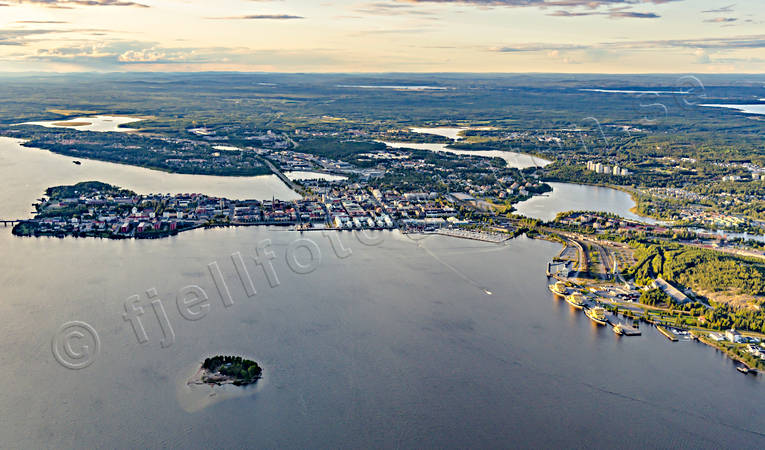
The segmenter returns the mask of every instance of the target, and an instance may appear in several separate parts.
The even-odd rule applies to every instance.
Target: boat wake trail
[[[443,260],[434,253],[424,245],[422,241],[412,240],[416,242],[418,247],[422,249],[435,260],[447,268],[460,278],[469,284],[481,290],[484,294],[490,296],[494,293],[488,289],[475,280],[470,277],[459,269]]]

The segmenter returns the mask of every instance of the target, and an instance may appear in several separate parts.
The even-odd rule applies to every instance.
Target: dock
[[[674,342],[678,342],[678,338],[673,333],[662,326],[657,326],[657,330],[663,335],[671,341]]]
[[[440,228],[434,233],[440,235],[485,242],[494,243],[502,243],[507,241],[512,238],[510,235],[502,233],[490,233],[458,229]]]
[[[641,331],[629,324],[612,320],[609,320],[609,323],[613,326],[619,325],[622,328],[624,336],[641,336]]]

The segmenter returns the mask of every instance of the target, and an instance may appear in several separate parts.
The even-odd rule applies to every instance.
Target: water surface
[[[144,194],[155,193],[202,193],[234,199],[270,199],[274,197],[284,200],[291,200],[301,198],[274,175],[251,177],[229,177],[174,174],[132,166],[78,158],[82,165],[75,165],[72,158],[41,149],[22,147],[22,140],[0,137],[0,167],[4,188],[14,194],[4,198],[6,210],[10,202],[14,211],[28,212],[35,200],[41,196],[47,187],[59,185],[72,184],[82,181],[102,181]]]
[[[433,143],[421,143],[389,142],[381,141],[387,146],[391,148],[408,148],[418,150],[424,150],[436,152],[444,152],[458,155],[477,156],[492,158],[500,158],[506,161],[508,167],[520,169],[532,167],[545,167],[552,162],[533,155],[509,151],[491,150],[462,150],[449,147],[449,144]],[[417,133],[434,135],[446,137],[456,141],[463,139],[460,135],[463,131],[480,128],[458,127],[414,127],[409,129]]]
[[[294,180],[316,180],[335,181],[339,181],[346,180],[348,177],[343,176],[320,172],[306,171],[289,171],[284,173],[289,179]]]
[[[413,132],[424,134],[429,134],[446,137],[453,140],[457,140],[464,139],[459,135],[464,131],[468,130],[471,128],[463,127],[414,127],[409,129]]]
[[[606,187],[553,182],[548,184],[554,188],[552,192],[539,196],[535,196],[528,200],[514,205],[518,213],[522,215],[547,221],[554,219],[558,213],[569,211],[598,211],[616,214],[624,218],[649,223],[658,223],[653,219],[637,215],[629,210],[636,205],[630,195],[622,191]]]
[[[120,128],[121,125],[137,122],[144,119],[125,116],[97,115],[99,116],[92,116],[80,117],[73,119],[47,121],[31,122],[22,123],[25,125],[37,125],[49,128],[67,128],[82,131],[107,132],[123,132],[134,131],[130,128]]]
[[[379,232],[380,245],[363,244],[350,233],[335,234],[352,254],[338,257],[327,237],[317,232],[297,233],[270,228],[200,229],[167,239],[149,241],[84,239],[18,238],[0,226],[0,317],[0,361],[6,382],[0,385],[2,447],[37,448],[211,448],[252,446],[263,448],[328,448],[685,447],[690,448],[765,447],[764,378],[741,376],[724,356],[698,343],[671,343],[649,327],[640,338],[620,338],[553,297],[546,288],[545,266],[560,249],[558,244],[521,238],[499,245],[435,236],[404,236],[396,232]],[[0,217],[23,215],[45,186],[82,178],[68,159],[3,140],[0,144]],[[239,354],[255,359],[264,367],[266,379],[251,391],[221,392],[203,402],[184,386],[190,371],[207,356],[219,353]],[[101,351],[90,367],[76,372],[62,367],[52,357],[51,340],[63,322],[88,321],[100,335]],[[196,323],[182,319],[175,302],[180,290],[195,284],[209,295],[210,312]],[[287,249],[299,238],[314,240],[322,255],[313,272],[299,275],[287,267]],[[127,298],[140,295],[148,341],[140,345],[130,324],[123,319]],[[106,166],[86,176],[133,188],[151,175],[128,175]],[[175,335],[162,346],[163,335],[145,292],[155,287]],[[262,267],[254,264],[255,248],[270,240],[278,282],[269,284]],[[207,267],[217,262],[235,303],[225,308]],[[258,294],[247,295],[230,255],[240,251]],[[584,210],[625,200],[611,193],[590,190]],[[205,191],[205,177],[196,177],[201,184],[189,191]]]
[[[559,251],[559,245],[522,238],[502,246],[438,237],[412,240],[397,233],[385,233],[382,245],[369,248],[345,232],[339,236],[352,255],[345,259],[336,257],[327,239],[316,233],[305,233],[319,245],[323,259],[315,272],[299,276],[288,269],[283,255],[298,234],[261,228],[199,230],[159,241],[109,241],[93,239],[23,239],[0,233],[3,330],[0,358],[6,378],[15,380],[0,387],[0,409],[11,412],[23,404],[25,414],[8,414],[0,424],[3,441],[26,448],[235,447],[251,443],[270,448],[407,447],[467,448],[514,447],[761,447],[765,444],[761,407],[765,394],[762,378],[743,377],[725,357],[697,343],[670,343],[649,327],[641,338],[620,338],[548,294],[544,273],[546,262]],[[184,385],[189,369],[214,353],[235,353],[256,359],[265,369],[268,381],[243,395],[220,392],[221,399],[191,406]],[[51,357],[50,341],[59,325],[69,320],[86,320],[100,333],[102,350],[94,364],[80,372],[62,368]],[[183,320],[174,304],[178,291],[188,285],[198,285],[210,295],[210,314],[195,323]],[[176,336],[170,347],[161,348],[162,333],[143,292],[156,287]],[[141,316],[150,341],[140,345],[129,323],[122,320],[125,300],[140,294],[147,313]],[[253,263],[254,248],[270,238],[280,285],[271,289],[262,270]],[[242,252],[259,293],[249,298],[238,280],[230,254]],[[217,261],[234,296],[234,305],[225,309],[206,268]]]
[[[740,111],[749,114],[754,114],[761,115],[765,114],[765,104],[734,105],[718,104],[706,104],[701,106],[707,107],[722,108],[732,109]]]
[[[493,158],[500,158],[506,161],[508,167],[522,169],[530,167],[543,167],[552,163],[550,161],[540,158],[533,155],[509,151],[491,150],[462,150],[449,147],[448,144],[428,143],[385,142],[382,142],[391,148],[408,148],[418,150],[426,150],[436,152],[444,152],[458,155],[479,156]]]

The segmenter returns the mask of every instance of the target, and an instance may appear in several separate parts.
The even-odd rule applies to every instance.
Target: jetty
[[[458,229],[444,228],[440,228],[434,233],[441,235],[459,238],[479,241],[493,243],[502,243],[508,241],[513,236],[503,233],[491,233]]]
[[[677,342],[678,338],[670,331],[664,327],[659,325],[658,327],[657,325],[657,330],[668,339],[673,342]]]
[[[622,335],[627,336],[639,336],[642,334],[640,330],[628,324],[623,322],[619,322],[612,319],[608,321],[613,327],[620,326],[622,330]]]

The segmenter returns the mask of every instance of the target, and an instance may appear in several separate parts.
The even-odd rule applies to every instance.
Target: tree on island
[[[251,384],[257,381],[262,375],[262,368],[254,361],[243,358],[239,356],[215,356],[210,358],[206,358],[202,365],[203,369],[214,375],[218,374],[227,377],[234,378],[233,384],[238,385],[242,385]]]

